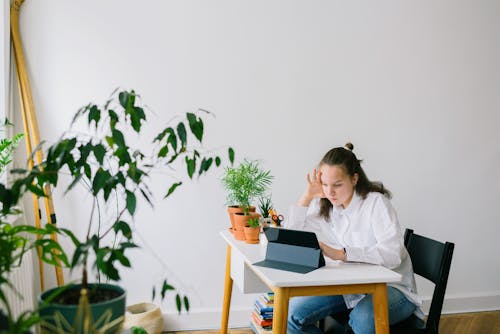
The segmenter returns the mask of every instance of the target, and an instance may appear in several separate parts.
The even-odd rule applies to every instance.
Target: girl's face
[[[347,208],[354,194],[356,184],[358,180],[358,175],[357,173],[352,176],[348,175],[340,165],[330,165],[324,164],[320,166],[322,187],[325,197],[335,206],[342,206]]]

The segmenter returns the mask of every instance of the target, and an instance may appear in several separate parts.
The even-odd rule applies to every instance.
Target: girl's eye
[[[333,186],[337,188],[342,186],[342,184],[336,184]]]

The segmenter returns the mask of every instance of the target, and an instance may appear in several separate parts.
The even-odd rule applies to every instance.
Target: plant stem
[[[101,240],[103,238],[113,229],[114,225],[111,225],[100,237]],[[126,210],[128,208],[124,207],[119,214],[116,221],[118,221]]]
[[[89,240],[90,236],[91,229],[93,218],[93,214],[95,209],[95,205],[97,200],[95,197],[92,204],[92,207],[91,211],[89,224],[87,233],[86,238],[87,242]]]

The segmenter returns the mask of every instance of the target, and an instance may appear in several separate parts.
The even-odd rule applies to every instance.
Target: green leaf
[[[131,124],[134,130],[138,133],[140,132],[142,121],[145,120],[145,114],[142,108],[138,107],[133,107],[135,108],[130,109],[130,116]]]
[[[204,172],[208,171],[211,165],[212,165],[213,159],[211,156],[210,158],[206,159],[207,158],[203,158],[201,163],[200,166],[199,171],[199,175],[200,175]]]
[[[196,163],[195,159],[191,159],[187,156],[186,155],[185,160],[187,167],[187,172],[189,177],[192,178],[193,175],[196,168]]]
[[[144,189],[140,188],[140,191],[144,198],[153,209],[153,204],[150,198]]]
[[[100,190],[103,189],[106,183],[111,177],[110,173],[108,171],[104,170],[101,168],[99,168],[96,173],[93,180],[92,185],[92,194],[97,195]]]
[[[182,182],[179,182],[172,184],[169,189],[167,193],[164,197],[165,198],[166,198],[172,194],[175,190],[176,188],[182,184]]]
[[[113,250],[112,254],[120,263],[122,265],[125,267],[130,268],[131,266],[130,260],[124,255],[124,251],[123,249],[119,249],[117,250]]]
[[[168,153],[168,145],[164,145],[166,146],[163,146],[160,150],[157,155],[159,157],[166,157]]]
[[[184,305],[187,312],[189,312],[190,307],[189,300],[187,296],[185,296],[183,297],[184,303]]]
[[[183,147],[185,147],[187,144],[187,138],[186,129],[184,123],[180,122],[177,127],[177,133]]]
[[[85,175],[89,180],[91,177],[91,169],[90,165],[86,164],[84,166],[84,171]]]
[[[29,190],[37,196],[40,197],[44,197],[46,196],[42,187],[37,185],[32,184],[28,184],[27,187],[28,191]]]
[[[170,290],[174,290],[176,289],[172,286],[168,284],[166,280],[164,280],[163,283],[161,291],[161,299],[162,301],[165,297],[167,291]]]
[[[127,209],[129,212],[131,216],[133,216],[135,212],[136,208],[136,198],[135,194],[128,190],[126,192],[126,197]]]
[[[25,174],[29,171],[28,170],[20,168],[13,168],[15,169],[11,169],[10,172],[12,174]]]
[[[181,312],[182,308],[181,298],[179,294],[176,294],[176,306],[179,313]]]
[[[129,224],[124,221],[119,221],[113,225],[113,230],[114,228],[115,233],[121,232],[123,235],[124,236],[129,239],[132,237],[132,232],[130,227]]]
[[[64,228],[60,228],[59,230],[64,234],[65,234],[70,237],[70,238],[75,246],[77,246],[81,245],[81,243],[76,237],[72,231]]]
[[[115,143],[120,147],[126,147],[125,142],[125,140],[122,132],[116,129],[113,129],[112,131],[112,135],[114,142]]]
[[[233,149],[234,148],[230,147],[228,149],[228,154],[231,165],[233,165],[234,161],[235,154]]]
[[[200,142],[202,141],[203,133],[203,122],[201,118],[196,117],[196,115],[192,113],[187,113],[186,115],[188,120],[191,131]]]
[[[163,139],[168,132],[168,128],[166,129],[165,129],[161,132],[154,138],[153,142],[160,141]]]
[[[119,93],[119,101],[121,106],[126,109],[129,108],[134,105],[135,101],[135,95],[133,91],[130,93],[126,91],[123,91]]]
[[[110,128],[113,129],[114,129],[119,120],[119,118],[116,112],[110,109],[108,112],[110,120]]]
[[[80,173],[76,175],[76,178],[74,175],[73,180],[71,183],[67,188],[64,193],[65,194],[71,190],[75,185],[79,183],[83,176],[84,175]]]
[[[215,161],[216,167],[219,167],[221,163],[221,158],[217,156],[216,155]]]
[[[168,142],[172,147],[174,151],[177,151],[177,138],[172,128],[171,134],[169,134],[169,136],[167,140],[167,144]]]
[[[148,333],[144,328],[135,326],[133,326],[129,329],[131,329],[131,333],[134,334],[148,334]]]
[[[98,124],[101,116],[101,112],[99,108],[95,105],[92,105],[92,106],[89,111],[88,118],[88,124],[90,125],[93,120],[95,122],[95,126],[96,128]]]
[[[108,145],[108,146],[113,147],[114,145],[114,141],[112,137],[110,136],[106,136],[105,139]]]
[[[93,151],[94,155],[99,163],[100,164],[102,165],[104,160],[104,157],[106,153],[106,149],[105,148],[102,144],[98,144],[98,145],[93,146]]]

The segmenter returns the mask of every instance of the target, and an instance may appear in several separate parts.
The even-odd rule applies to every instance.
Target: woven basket
[[[125,320],[123,328],[125,329],[129,329],[134,326],[143,328],[150,334],[161,334],[163,327],[163,319],[161,309],[157,305],[150,303],[139,303],[127,307],[126,310]]]

